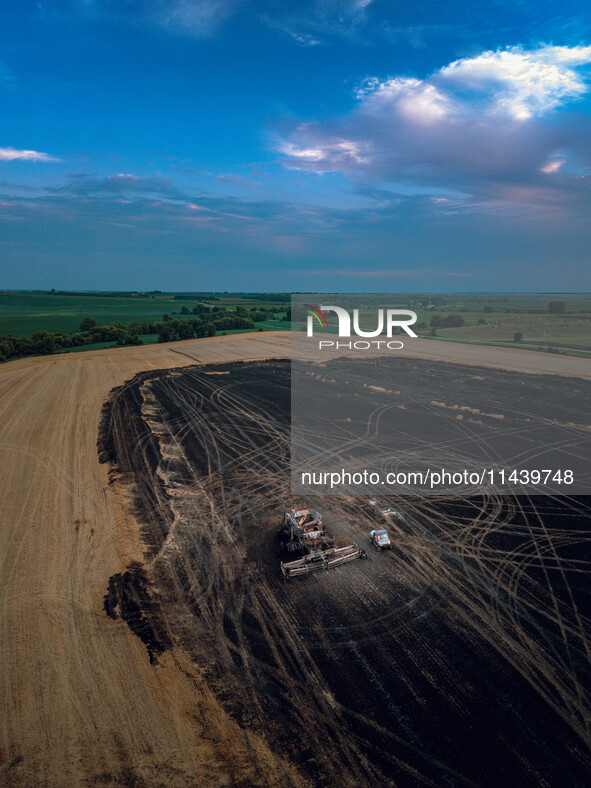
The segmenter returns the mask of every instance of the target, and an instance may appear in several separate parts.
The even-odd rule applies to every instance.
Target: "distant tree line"
[[[267,319],[276,312],[275,308],[252,307],[249,309],[243,306],[237,306],[233,309],[229,309],[222,306],[215,306],[211,307],[200,304],[195,306],[190,310],[188,306],[182,306],[180,310],[180,315],[210,315],[212,319],[216,319],[221,315],[234,316],[248,318],[254,322],[263,321]],[[165,315],[164,319],[170,318],[170,315]]]
[[[457,314],[450,314],[445,316],[439,315],[433,315],[430,321],[430,326],[433,328],[445,328],[460,327],[465,324],[464,318]]]
[[[85,297],[92,297],[135,298],[143,298],[152,297],[156,294],[162,294],[161,290],[143,291],[142,292],[136,291],[66,291],[53,289],[46,291],[30,291],[34,293],[46,293],[47,295]]]
[[[198,316],[187,319],[171,319],[170,315],[165,315],[163,321],[150,324],[141,324],[142,329],[147,327],[151,330],[142,333],[158,334],[158,342],[167,342],[193,338],[198,338],[216,335],[216,331],[240,330],[255,329],[253,318],[232,314],[228,315],[222,311],[216,312],[212,311],[206,318]]]
[[[54,354],[61,350],[99,343],[113,343],[119,346],[143,344],[141,335],[158,335],[158,342],[168,342],[213,336],[219,331],[242,330],[255,329],[255,321],[267,319],[267,313],[255,308],[247,312],[242,306],[230,312],[221,307],[211,308],[198,306],[193,309],[193,316],[183,319],[165,315],[162,321],[148,322],[150,321],[133,322],[126,326],[119,322],[109,325],[98,325],[93,318],[83,318],[78,332],[71,334],[42,331],[37,332],[30,337],[22,336],[18,338],[12,335],[0,336],[0,362],[23,357]]]
[[[30,337],[22,336],[18,338],[12,335],[0,336],[0,362],[23,357],[53,354],[63,349],[83,346],[98,343],[114,342],[118,345],[128,345],[143,344],[138,334],[132,332],[120,323],[107,326],[99,326],[95,324],[92,328],[72,334],[52,333],[45,331],[36,332]]]

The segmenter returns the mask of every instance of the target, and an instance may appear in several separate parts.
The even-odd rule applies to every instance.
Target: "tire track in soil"
[[[255,731],[315,785],[540,785],[559,772],[572,785],[584,785],[589,772],[589,667],[584,657],[589,631],[589,615],[574,605],[565,546],[586,544],[581,565],[589,570],[589,537],[582,537],[588,502],[553,501],[554,513],[549,515],[535,498],[519,502],[497,496],[463,501],[388,499],[384,503],[404,508],[408,518],[389,522],[397,537],[394,552],[286,584],[279,580],[280,551],[274,536],[283,509],[291,503],[289,476],[289,365],[284,361],[218,364],[212,376],[205,367],[143,373],[113,392],[103,411],[99,444],[100,459],[110,463],[112,483],[129,489],[145,542],[145,563],[111,580],[105,601],[107,612],[124,616],[147,645],[151,660],[170,645],[186,650],[225,709],[242,726]],[[329,514],[330,528],[339,543],[366,542],[369,530],[385,520],[364,498],[318,498],[312,505]],[[421,376],[425,363],[407,370],[410,384]],[[570,510],[569,527],[560,528],[559,516]]]

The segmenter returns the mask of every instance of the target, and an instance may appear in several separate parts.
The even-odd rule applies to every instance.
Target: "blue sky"
[[[0,287],[6,288],[431,292],[476,291],[591,291],[591,168],[591,28],[589,12],[581,2],[392,2],[385,0],[319,0],[304,2],[224,0],[24,0],[0,11]]]

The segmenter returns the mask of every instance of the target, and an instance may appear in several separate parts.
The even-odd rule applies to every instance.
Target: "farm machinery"
[[[372,544],[376,550],[381,551],[385,549],[391,549],[391,542],[387,532],[385,529],[380,529],[376,530],[372,530],[370,533],[370,540]]]
[[[358,558],[366,558],[366,552],[353,543],[344,547],[337,548],[332,538],[325,530],[322,524],[322,516],[317,512],[312,512],[307,509],[298,509],[293,508],[285,512],[282,529],[280,533],[287,551],[295,553],[299,552],[301,557],[288,562],[281,562],[281,570],[284,577],[288,578],[316,571],[328,569]]]

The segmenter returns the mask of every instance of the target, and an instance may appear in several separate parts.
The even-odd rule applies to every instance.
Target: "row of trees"
[[[167,342],[193,338],[213,336],[219,331],[242,330],[255,329],[254,321],[249,318],[222,314],[216,317],[212,314],[208,320],[203,320],[199,318],[194,318],[187,320],[175,319],[147,325],[150,330],[145,333],[158,333],[158,342]]]
[[[207,315],[214,319],[216,319],[222,315],[248,318],[254,322],[264,321],[269,318],[269,315],[274,313],[275,309],[269,309],[254,307],[247,309],[242,306],[237,306],[234,310],[229,310],[223,307],[215,306],[212,308],[202,305],[196,305],[191,310],[186,306],[181,307],[180,311],[180,315],[185,316],[190,314],[202,316]],[[167,321],[171,319],[170,315],[166,314],[163,319]]]
[[[430,319],[430,326],[433,328],[447,328],[460,327],[465,324],[464,318],[457,314],[441,315],[436,314]]]
[[[163,342],[207,336],[213,336],[217,331],[246,330],[255,328],[254,322],[251,318],[241,317],[237,315],[221,313],[210,313],[207,318],[195,317],[187,320],[173,319],[165,315],[166,319],[161,322],[139,324],[142,329],[141,333],[152,334],[156,333],[159,337],[159,342]]]
[[[131,332],[119,322],[118,324],[106,326],[95,326],[89,330],[81,331],[74,334],[52,333],[45,331],[36,332],[30,337],[22,336],[18,338],[12,335],[0,336],[0,362],[16,358],[41,355],[48,355],[58,352],[63,349],[99,343],[115,343],[119,345],[129,345],[142,344],[138,335]]]
[[[73,334],[55,333],[44,331],[37,332],[30,337],[22,336],[18,338],[12,335],[0,336],[0,362],[23,357],[53,354],[65,349],[100,343],[113,343],[119,346],[143,344],[141,335],[158,335],[158,342],[167,342],[185,339],[213,336],[219,331],[241,330],[254,329],[254,320],[250,317],[244,317],[224,310],[210,311],[206,309],[207,313],[187,319],[171,319],[153,322],[133,322],[126,326],[119,322],[109,325],[97,325],[96,321],[87,317],[80,323],[80,331]]]

